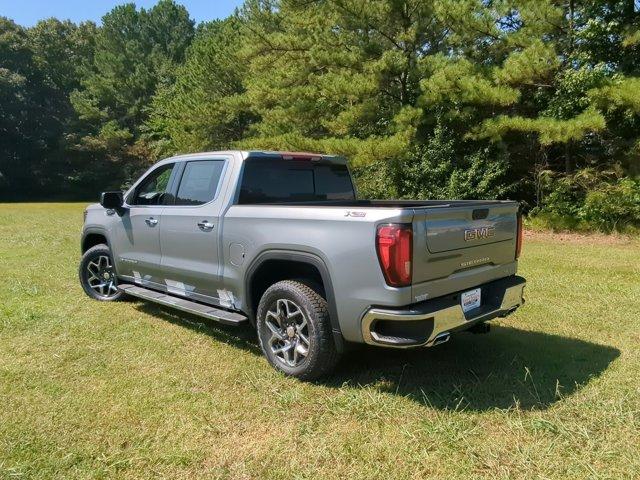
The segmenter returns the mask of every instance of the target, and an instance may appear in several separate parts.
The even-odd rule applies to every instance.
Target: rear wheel
[[[117,289],[117,280],[112,257],[109,247],[103,244],[99,244],[91,248],[84,253],[81,260],[79,268],[79,279],[85,293],[92,298],[101,301],[115,301],[121,299],[124,293]]]
[[[312,380],[330,372],[335,366],[339,358],[333,338],[326,300],[313,289],[298,281],[287,280],[278,282],[267,289],[260,301],[257,314],[257,329],[261,347],[270,364],[283,373],[305,380]]]

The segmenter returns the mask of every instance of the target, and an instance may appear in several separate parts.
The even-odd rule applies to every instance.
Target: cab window
[[[137,186],[128,202],[131,205],[162,205],[170,202],[169,185],[172,172],[174,168],[175,164],[167,164],[157,168],[153,171]]]
[[[202,205],[209,202],[215,198],[218,188],[224,165],[224,160],[205,160],[201,161],[190,161],[186,163],[184,170],[176,196],[174,205],[188,205],[193,206]]]
[[[332,200],[354,200],[356,196],[347,165],[296,160],[287,160],[276,158],[264,158],[256,157],[246,160],[241,185],[239,204],[270,204],[304,202],[312,202]]]

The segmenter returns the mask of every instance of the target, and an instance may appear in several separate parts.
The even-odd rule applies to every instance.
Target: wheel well
[[[82,253],[86,252],[89,249],[97,245],[102,244],[108,244],[105,236],[101,234],[93,233],[89,233],[84,239],[82,245]]]
[[[252,316],[255,316],[261,297],[268,288],[275,283],[282,280],[298,280],[308,285],[315,290],[326,299],[325,289],[320,271],[313,264],[298,261],[273,259],[264,261],[253,274],[249,285],[250,291],[250,297],[249,299]]]

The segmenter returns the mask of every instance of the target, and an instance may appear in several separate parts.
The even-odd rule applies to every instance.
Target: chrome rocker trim
[[[523,292],[526,282],[524,278],[517,276],[513,276],[478,286],[482,289],[482,305],[464,314],[460,302],[460,292],[412,305],[403,309],[391,309],[379,307],[373,307],[366,311],[362,318],[361,325],[363,338],[366,344],[396,348],[430,347],[448,341],[450,333],[454,331],[465,330],[478,323],[486,321],[499,317],[504,317],[512,313],[524,303]],[[393,335],[385,336],[375,331],[375,324],[379,321],[421,321],[425,321],[425,330],[423,339],[407,338]]]

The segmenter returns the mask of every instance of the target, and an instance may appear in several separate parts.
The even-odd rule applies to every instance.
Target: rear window
[[[287,160],[275,158],[253,158],[246,161],[242,178],[239,204],[281,203],[308,202],[328,200],[355,200],[352,182],[346,165],[337,165],[326,162],[313,162],[309,160]]]

